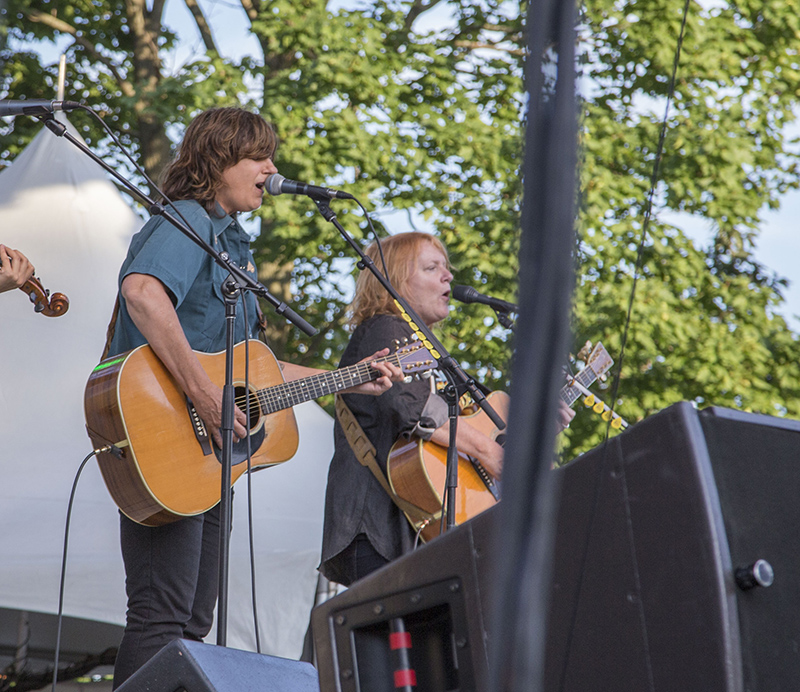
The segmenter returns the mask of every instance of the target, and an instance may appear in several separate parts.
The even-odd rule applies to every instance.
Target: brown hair
[[[429,243],[444,254],[449,266],[449,259],[447,251],[442,242],[436,237],[426,233],[416,232],[399,233],[380,241],[389,274],[388,279],[400,295],[405,297],[405,288],[414,269],[414,263],[424,243]],[[349,323],[354,328],[374,315],[382,314],[400,314],[391,296],[375,277],[370,270],[366,269],[361,271],[357,279],[355,295],[350,307],[351,315]],[[377,269],[383,274],[383,267],[380,261],[377,244],[373,242],[364,253],[374,262]]]
[[[215,211],[217,193],[222,185],[222,172],[244,159],[260,160],[274,157],[278,144],[278,139],[271,125],[259,115],[239,108],[226,107],[207,110],[196,116],[188,126],[176,157],[165,170],[162,187],[166,197],[172,200],[193,199],[199,201],[210,214]]]

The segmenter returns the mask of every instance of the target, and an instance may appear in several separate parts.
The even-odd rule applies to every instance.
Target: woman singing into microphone
[[[350,447],[342,427],[337,419],[334,430],[335,450],[329,471],[326,499],[321,571],[331,581],[348,585],[395,559],[412,548],[414,536],[411,526],[368,467],[361,464]],[[445,447],[449,445],[449,422],[446,402],[433,390],[431,378],[398,385],[377,398],[348,393],[342,397],[376,450],[376,458],[384,471],[389,450],[399,436],[412,434]],[[438,238],[424,232],[400,233],[381,241],[391,283],[428,327],[432,327],[448,316],[452,278],[447,250]],[[354,331],[339,366],[353,364],[382,346],[411,336],[412,330],[400,316],[392,298],[370,271],[363,271],[358,278],[349,322]],[[457,425],[457,446],[461,452],[477,458],[493,477],[499,478],[502,471],[503,448],[492,439],[469,425]],[[379,263],[378,247],[373,243],[365,252],[375,263]],[[563,407],[560,414],[564,426],[575,415],[571,409]]]

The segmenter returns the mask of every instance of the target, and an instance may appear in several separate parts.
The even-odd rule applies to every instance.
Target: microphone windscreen
[[[468,303],[474,302],[475,298],[479,295],[475,289],[469,286],[461,285],[451,285],[451,297],[461,302]]]
[[[282,184],[285,178],[279,174],[272,174],[266,178],[265,188],[269,195],[275,196],[282,194]]]

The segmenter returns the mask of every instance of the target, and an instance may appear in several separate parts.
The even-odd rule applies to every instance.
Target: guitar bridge
[[[498,485],[489,473],[478,460],[469,456],[467,457],[480,478],[496,501],[500,501],[500,495]]]
[[[185,397],[187,408],[190,418],[195,436],[203,452],[204,457],[213,453],[210,437],[207,428],[205,424],[198,414],[190,399]]]

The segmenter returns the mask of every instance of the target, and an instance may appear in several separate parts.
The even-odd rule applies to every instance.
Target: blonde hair
[[[399,233],[382,240],[381,245],[389,274],[388,279],[402,297],[406,297],[405,290],[409,279],[415,270],[414,263],[424,244],[430,244],[442,253],[450,267],[448,253],[442,242],[436,237],[426,233],[417,232]],[[355,327],[375,315],[388,314],[400,314],[391,296],[370,271],[366,269],[361,271],[356,282],[355,296],[350,306],[350,326]],[[383,266],[380,260],[377,244],[373,242],[364,253],[375,263],[376,268],[383,274]]]

